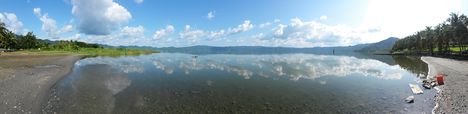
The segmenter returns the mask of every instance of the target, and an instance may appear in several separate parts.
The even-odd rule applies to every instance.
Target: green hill
[[[399,39],[395,37],[392,37],[388,38],[379,42],[373,43],[370,44],[366,46],[359,50],[355,50],[359,52],[376,53],[389,53],[389,52],[395,43],[395,42],[399,40]]]

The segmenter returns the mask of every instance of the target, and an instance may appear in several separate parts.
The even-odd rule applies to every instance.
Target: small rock
[[[434,81],[432,81],[431,84],[431,86],[434,86],[432,87],[436,86],[436,82]]]
[[[406,98],[405,97],[405,102],[410,103],[414,103],[415,96],[414,98],[414,96],[410,96]]]
[[[424,83],[422,86],[426,89],[431,89],[433,87],[429,84],[431,83]]]

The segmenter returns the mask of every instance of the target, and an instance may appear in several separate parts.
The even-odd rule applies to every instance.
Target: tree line
[[[0,22],[0,48],[11,50],[35,49],[54,50],[77,50],[80,48],[100,48],[102,47],[97,44],[89,44],[84,42],[74,41],[73,40],[67,41],[65,40],[55,41],[51,43],[46,41],[47,40],[41,40],[39,39],[31,32],[26,33],[26,35],[18,35],[13,33],[12,31],[8,30],[3,22]]]
[[[449,17],[443,22],[435,26],[428,26],[423,30],[418,31],[414,34],[407,36],[402,39],[398,40],[393,46],[391,52],[392,53],[419,54],[417,55],[464,55],[468,54],[467,48],[468,46],[468,19],[466,15],[462,14],[460,15],[456,13],[451,13]]]

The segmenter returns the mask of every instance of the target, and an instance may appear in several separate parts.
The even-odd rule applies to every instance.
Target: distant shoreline
[[[428,64],[428,78],[434,78],[437,73],[442,73],[448,75],[444,79],[445,85],[437,86],[440,90],[436,96],[436,105],[434,108],[433,113],[464,113],[468,112],[468,99],[466,95],[468,95],[468,87],[467,89],[468,81],[468,61],[462,61],[451,59],[432,57],[425,56],[420,59]]]
[[[47,96],[50,89],[55,83],[71,72],[75,63],[85,56],[79,55],[39,55],[17,54],[0,55],[0,58],[0,106],[0,113],[41,113],[41,104],[44,98]]]

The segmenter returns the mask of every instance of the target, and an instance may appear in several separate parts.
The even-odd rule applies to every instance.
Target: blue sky
[[[18,34],[23,34],[31,30],[42,39],[61,40],[74,40],[113,45],[132,45],[161,47],[174,46],[210,45],[219,46],[285,46],[292,47],[345,46],[379,41],[392,36],[403,37],[422,29],[426,26],[433,26],[445,20],[450,12],[468,13],[467,0],[0,0],[0,21],[5,22],[8,28]]]

